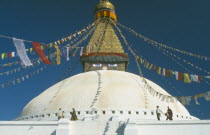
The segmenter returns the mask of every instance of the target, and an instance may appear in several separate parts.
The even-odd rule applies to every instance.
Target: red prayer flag
[[[198,83],[200,83],[200,81],[202,77],[203,76],[198,76]]]
[[[34,48],[34,49],[38,55],[39,55],[43,62],[47,64],[52,64],[50,62],[46,57],[43,50],[42,49],[40,45],[40,43],[36,42],[32,42],[32,44]]]
[[[183,80],[183,76],[181,72],[176,71],[175,73],[176,75],[176,80],[181,81]]]
[[[158,66],[155,66],[154,68],[154,72],[156,72],[158,68]]]
[[[11,59],[12,57],[12,52],[9,52],[8,55]]]

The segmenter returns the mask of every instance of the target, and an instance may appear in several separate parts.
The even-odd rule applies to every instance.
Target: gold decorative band
[[[95,20],[98,20],[98,18],[103,17],[110,17],[112,19],[116,22],[117,20],[116,14],[114,12],[106,10],[101,10],[103,11],[98,11],[95,15]]]

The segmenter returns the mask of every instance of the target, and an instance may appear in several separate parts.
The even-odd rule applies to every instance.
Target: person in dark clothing
[[[74,121],[78,120],[75,109],[73,107],[72,117],[71,115],[71,120]]]
[[[173,114],[172,110],[168,107],[166,115],[167,117],[166,121],[167,120],[173,120]]]

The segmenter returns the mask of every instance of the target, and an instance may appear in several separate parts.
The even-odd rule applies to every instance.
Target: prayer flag
[[[182,105],[185,105],[185,98],[183,97],[181,97],[181,101]]]
[[[150,64],[148,68],[150,71],[152,69],[153,65],[154,64]]]
[[[158,66],[154,66],[154,72],[157,72]]]
[[[2,61],[5,57],[5,53],[2,53],[1,57],[2,55]]]
[[[161,67],[159,67],[158,66],[157,73],[161,75]]]
[[[166,76],[166,69],[164,67],[163,70],[162,75],[165,76]]]
[[[210,91],[209,91],[205,93],[204,92],[203,97],[206,99],[204,100],[210,101]]]
[[[197,97],[201,98],[203,95],[204,94],[198,94]]]
[[[67,54],[66,52],[67,56],[67,61],[71,60],[69,58],[69,47],[67,47],[66,51],[67,49]]]
[[[30,53],[32,53],[33,49],[34,48],[30,48]]]
[[[61,64],[60,51],[59,47],[57,45],[53,46],[56,48],[56,56],[57,58],[56,57],[57,64]]]
[[[43,49],[41,48],[40,43],[36,42],[32,42],[32,44],[34,48],[34,49],[38,55],[39,55],[43,62],[47,64],[51,64],[49,60],[47,59],[45,54],[44,53]]]
[[[80,54],[81,57],[83,52],[83,47],[81,47]]]
[[[52,57],[54,57],[54,53],[52,53],[52,48],[48,48],[48,58],[51,64],[56,65],[55,59]]]
[[[173,71],[166,69],[164,69],[163,72],[164,72],[163,75],[167,77],[172,77],[173,72],[172,74]]]
[[[201,77],[202,76],[195,75],[191,75],[190,73],[190,80],[196,82],[200,83]]]
[[[8,55],[11,59],[12,57],[12,52],[9,52]]]
[[[201,105],[200,104],[197,100],[198,97],[196,96],[198,95],[194,96],[195,102],[197,105]]]
[[[13,38],[13,41],[17,51],[18,55],[21,60],[21,64],[27,66],[32,66],[32,64],[29,58],[28,57],[28,56],[26,52],[25,46],[23,40],[19,39]]]
[[[184,78],[184,82],[187,83],[191,83],[191,81],[188,74],[186,73],[183,74]]]
[[[13,52],[11,53],[12,57],[15,57],[15,52]]]

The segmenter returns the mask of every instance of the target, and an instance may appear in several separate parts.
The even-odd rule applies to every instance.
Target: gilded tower
[[[95,21],[99,22],[96,24],[96,28],[87,46],[83,52],[81,57],[80,59],[82,63],[84,72],[96,70],[106,69],[109,70],[115,70],[126,71],[127,66],[128,62],[128,57],[126,53],[125,54],[120,41],[121,40],[119,40],[113,27],[115,25],[112,23],[117,21],[117,18],[115,12],[114,5],[107,0],[101,0],[97,5],[94,11],[95,17]]]

